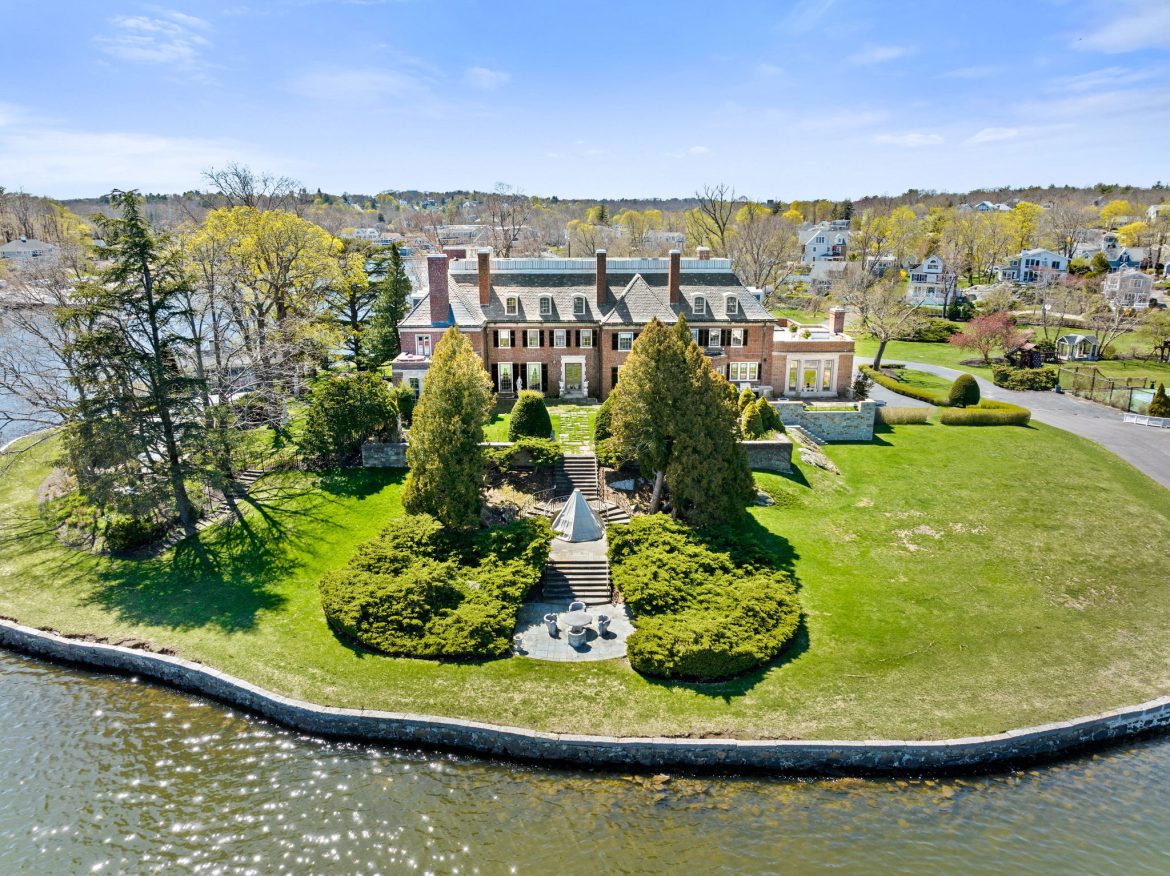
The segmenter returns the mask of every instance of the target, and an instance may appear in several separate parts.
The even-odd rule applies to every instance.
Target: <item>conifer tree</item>
[[[403,500],[408,513],[429,513],[448,526],[458,528],[473,527],[478,520],[485,463],[482,448],[483,428],[490,418],[495,401],[490,377],[468,339],[452,326],[444,335],[435,349],[422,392],[414,411],[407,456],[410,472],[405,486]]]
[[[1167,395],[1166,389],[1164,383],[1159,383],[1154,397],[1149,407],[1149,415],[1155,417],[1170,417],[1170,399]]]
[[[408,313],[412,288],[398,245],[393,245],[373,256],[370,269],[371,279],[370,286],[377,292],[371,310],[371,318],[365,334],[365,367],[373,368],[386,364],[401,351],[399,325]]]

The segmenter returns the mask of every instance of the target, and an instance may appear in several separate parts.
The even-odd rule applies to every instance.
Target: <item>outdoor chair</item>
[[[568,640],[571,647],[578,648],[585,644],[587,637],[586,628],[570,629]]]
[[[558,632],[557,615],[552,613],[544,615],[543,619],[546,625],[550,637],[557,638]]]
[[[601,637],[605,637],[609,630],[609,626],[611,622],[611,618],[608,616],[603,614],[596,617],[598,635]]]
[[[580,601],[574,601],[569,604],[568,610],[569,612],[580,611],[585,611],[587,607],[585,603]]]

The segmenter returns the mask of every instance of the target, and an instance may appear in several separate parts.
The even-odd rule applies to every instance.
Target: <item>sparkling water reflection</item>
[[[956,779],[830,781],[627,775],[542,770],[470,759],[332,743],[303,737],[236,712],[158,688],[43,664],[0,652],[0,776],[0,873],[162,872],[235,873],[524,873],[1027,872],[1166,872],[1170,865],[1164,842],[1170,835],[1170,742],[1153,742],[1013,775]]]

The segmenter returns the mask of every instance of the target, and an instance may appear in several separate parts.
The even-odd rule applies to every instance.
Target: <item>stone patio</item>
[[[606,660],[624,657],[626,653],[626,639],[633,629],[624,605],[607,604],[590,606],[588,610],[594,618],[603,613],[612,619],[606,637],[599,637],[595,628],[596,622],[589,628],[586,643],[577,650],[568,644],[568,628],[562,623],[558,623],[559,633],[558,638],[551,638],[542,619],[546,613],[564,614],[568,608],[567,604],[538,602],[521,605],[515,634],[521,638],[514,651],[517,655],[536,659],[561,662]]]

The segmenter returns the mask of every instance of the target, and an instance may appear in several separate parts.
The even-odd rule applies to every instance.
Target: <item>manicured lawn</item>
[[[554,431],[558,440],[567,452],[578,452],[592,447],[593,427],[599,405],[595,404],[559,404],[551,403],[548,407]],[[508,441],[511,402],[498,407],[493,419],[484,429],[485,441]]]
[[[798,576],[807,623],[778,665],[728,684],[667,684],[640,678],[621,661],[570,665],[511,659],[476,665],[446,665],[363,654],[338,643],[324,622],[315,585],[323,571],[343,565],[356,545],[401,511],[402,472],[357,470],[324,477],[300,475],[264,479],[243,523],[213,528],[155,561],[102,559],[62,547],[36,512],[35,491],[49,470],[46,448],[0,475],[0,615],[63,631],[153,642],[280,692],[329,704],[452,715],[559,731],[645,735],[723,734],[742,737],[923,738],[987,733],[1137,702],[1168,692],[1170,642],[1170,493],[1096,445],[1048,427],[964,429],[927,425],[895,427],[872,445],[836,445],[827,449],[843,475],[803,467],[792,477],[756,476],[778,499],[775,507],[754,508],[749,525]],[[1064,514],[1070,496],[1102,513]]]
[[[803,324],[814,324],[824,322],[828,319],[828,314],[827,310],[820,311],[813,313],[803,309],[789,308],[774,308],[770,311],[778,318],[785,318]]]

